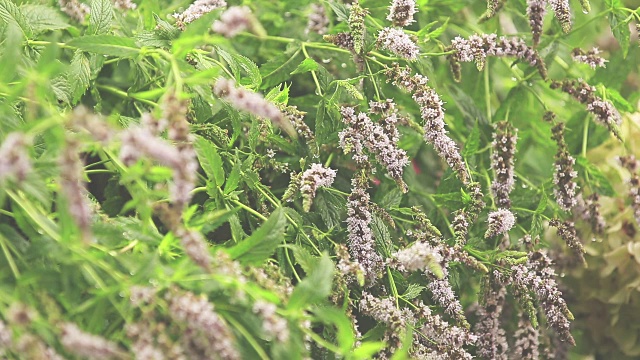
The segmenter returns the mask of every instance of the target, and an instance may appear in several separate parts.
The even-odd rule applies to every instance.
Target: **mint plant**
[[[273,1],[176,0],[0,1],[0,221],[1,273],[0,352],[6,358],[177,359],[508,359],[567,358],[569,352],[598,354],[589,345],[589,330],[570,309],[581,302],[557,275],[597,263],[589,241],[602,242],[619,229],[600,205],[616,201],[639,227],[638,168],[631,145],[638,92],[639,50],[630,26],[640,24],[640,11],[621,1],[581,2],[581,11],[567,1],[490,0],[485,4],[437,0]],[[631,175],[626,194],[620,193],[590,155],[608,146],[616,148],[609,159],[621,162]]]

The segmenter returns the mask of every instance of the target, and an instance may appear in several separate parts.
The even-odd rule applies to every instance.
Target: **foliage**
[[[152,0],[29,1],[0,0],[0,267],[0,354],[8,358],[222,358],[226,359],[379,358],[563,358],[572,344],[577,355],[638,356],[631,317],[637,286],[628,254],[637,255],[633,239],[640,217],[640,185],[633,157],[622,168],[609,166],[620,156],[638,154],[631,141],[637,134],[639,48],[630,25],[640,23],[640,9],[635,1],[582,2],[582,12],[563,0],[489,0],[487,5],[469,1],[429,0],[294,1]],[[614,346],[593,347],[608,342],[594,327],[591,303],[608,311]],[[557,284],[555,268],[571,275],[565,284]],[[595,277],[607,285],[596,289]]]

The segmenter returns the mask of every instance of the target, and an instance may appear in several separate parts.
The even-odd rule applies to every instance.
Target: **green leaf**
[[[219,54],[228,64],[232,71],[236,80],[241,80],[241,69],[249,76],[249,82],[241,82],[242,84],[250,86],[252,88],[258,88],[262,82],[262,76],[258,67],[252,60],[242,55],[236,54],[232,54],[218,47],[215,47],[215,52]]]
[[[11,81],[16,77],[18,64],[22,56],[21,45],[23,38],[23,34],[20,29],[19,26],[14,23],[9,23],[5,31],[6,39],[2,39],[0,46],[0,83],[7,83]]]
[[[385,348],[386,344],[383,342],[363,342],[360,346],[351,353],[350,359],[357,360],[365,360],[374,358],[374,355],[380,351]]]
[[[478,122],[476,121],[475,125],[467,138],[467,141],[465,142],[462,154],[465,159],[477,153],[480,147],[480,131]]]
[[[277,56],[260,67],[260,71],[263,81],[261,88],[264,89],[280,84],[291,77],[291,73],[297,66],[300,63],[302,55],[300,46],[295,45],[290,47],[281,55]]]
[[[235,260],[239,261],[244,265],[260,265],[273,254],[275,250],[284,238],[284,234],[286,223],[286,219],[282,208],[277,208],[260,228],[253,232],[253,234],[236,245],[227,249],[228,254]]]
[[[225,180],[225,174],[222,160],[215,146],[209,141],[201,136],[197,136],[194,145],[198,159],[202,167],[209,179],[214,179],[216,186],[222,187]]]
[[[308,276],[303,279],[296,287],[293,292],[287,306],[289,310],[299,310],[311,305],[325,300],[331,292],[332,282],[334,271],[334,265],[327,253],[323,253]]]
[[[328,1],[327,3],[332,9],[336,15],[337,16],[337,20],[341,22],[345,22],[349,20],[348,19],[350,15],[350,10],[344,4],[335,2],[336,1]]]
[[[80,99],[87,89],[90,83],[90,63],[88,57],[81,51],[76,51],[73,56],[67,77],[68,83],[70,87],[70,93],[74,104]]]
[[[596,191],[602,195],[610,197],[617,195],[608,179],[604,175],[598,167],[591,163],[586,158],[581,156],[576,156],[576,166],[578,169],[578,173],[583,172],[588,179],[591,186],[595,188]]]
[[[309,72],[318,70],[319,66],[319,65],[314,59],[310,58],[306,58],[301,62],[293,72],[291,72],[291,75],[296,74]]]
[[[408,287],[405,292],[402,296],[403,299],[407,300],[411,300],[419,296],[421,293],[426,287],[419,285],[415,283],[411,283]]]
[[[618,42],[623,52],[623,56],[625,59],[629,51],[630,41],[630,31],[628,23],[630,20],[625,12],[617,9],[622,7],[619,0],[608,0],[607,2],[612,11],[610,12],[608,17],[612,33]]]
[[[239,163],[235,163],[235,164],[230,173],[226,181],[224,189],[224,194],[227,195],[237,189],[238,185],[239,185],[241,172]]]
[[[6,0],[0,0],[0,18],[3,23],[17,25],[21,29],[23,34],[26,38],[31,39],[33,35],[33,31],[31,26],[27,18],[21,10],[12,1]]]
[[[636,108],[627,101],[617,90],[610,88],[605,88],[606,99],[610,100],[617,109],[626,112],[632,113],[636,111]]]
[[[357,100],[362,101],[364,98],[362,94],[360,92],[357,87],[356,87],[347,80],[336,80],[332,83],[334,83],[339,87],[337,88],[342,88],[353,97]]]
[[[322,189],[318,189],[316,196],[313,203],[313,211],[318,213],[322,219],[322,223],[329,229],[339,226],[345,220],[343,220],[346,216],[345,199],[338,195],[329,191]]]
[[[111,0],[92,0],[90,4],[90,21],[88,31],[88,35],[96,35],[105,34],[109,32],[111,27],[113,16],[113,6]]]
[[[49,6],[28,4],[23,4],[20,9],[24,15],[34,32],[37,33],[48,31],[68,28],[70,26],[62,15],[55,9]]]
[[[81,50],[98,54],[107,55],[118,57],[134,57],[138,55],[140,51],[134,39],[112,35],[88,35],[71,40],[68,44],[70,46],[76,47]]]
[[[339,343],[341,350],[345,353],[349,352],[352,348],[355,342],[355,335],[350,320],[344,312],[344,311],[331,307],[319,307],[312,310],[316,320],[323,323],[335,326],[337,330],[336,337]]]

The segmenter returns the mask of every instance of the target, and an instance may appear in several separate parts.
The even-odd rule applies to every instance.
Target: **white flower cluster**
[[[507,122],[499,122],[497,126],[496,130],[493,134],[491,161],[491,166],[496,175],[491,185],[491,188],[498,207],[508,208],[512,205],[509,196],[514,187],[514,165],[517,137],[517,131],[512,128]]]
[[[76,0],[59,0],[58,3],[61,10],[63,12],[76,21],[82,23],[90,11],[90,7],[87,5]]]
[[[213,90],[215,95],[227,101],[238,110],[245,111],[257,116],[269,119],[276,125],[280,127],[293,137],[297,137],[296,131],[291,123],[283,114],[276,105],[264,99],[262,95],[248,90],[241,87],[237,87],[234,80],[223,78],[219,78],[214,85]]]
[[[277,308],[275,304],[265,301],[259,300],[254,303],[253,312],[263,318],[263,323],[262,328],[265,333],[271,339],[275,339],[280,342],[285,343],[289,340],[289,332],[288,323],[286,319],[276,314]]]
[[[352,179],[352,192],[348,198],[347,209],[347,226],[349,250],[355,261],[361,265],[364,270],[366,278],[369,284],[373,284],[382,268],[383,262],[381,256],[375,251],[375,243],[370,226],[372,220],[372,216],[369,207],[370,196],[366,191],[359,183],[358,178]]]
[[[84,241],[88,241],[91,231],[92,215],[92,211],[84,183],[84,164],[78,155],[81,150],[79,141],[72,139],[67,139],[65,146],[58,161],[60,172],[60,188],[66,199],[69,213],[81,232],[81,235]]]
[[[222,0],[197,0],[189,6],[184,12],[180,13],[174,13],[173,16],[176,20],[176,24],[179,28],[184,29],[186,28],[186,25],[196,20],[206,14],[216,9],[227,6],[226,1]]]
[[[536,66],[543,73],[544,64],[537,51],[531,48],[520,38],[508,38],[503,36],[499,37],[495,33],[479,35],[475,34],[466,39],[458,36],[451,43],[452,49],[456,51],[452,58],[460,62],[468,62],[475,61],[479,70],[483,69],[488,56],[510,56],[519,58],[525,60],[532,66]],[[543,77],[546,77],[546,68],[545,73]]]
[[[389,8],[389,13],[386,19],[392,22],[394,26],[405,27],[416,21],[413,18],[414,14],[417,12],[415,0],[393,0]]]
[[[411,61],[417,61],[419,53],[419,48],[412,38],[402,30],[400,29],[386,27],[379,31],[376,44],[378,48],[389,51],[399,57]]]
[[[488,217],[488,228],[484,236],[486,238],[490,238],[502,234],[507,233],[515,225],[516,221],[515,217],[512,212],[503,208],[501,208],[496,211],[491,212]]]
[[[102,337],[81,331],[78,326],[72,323],[64,323],[61,327],[62,332],[60,342],[68,352],[77,356],[99,360],[106,360],[120,357],[122,352],[115,343],[110,342]]]
[[[367,114],[361,112],[357,114],[353,108],[349,107],[342,107],[341,112],[343,120],[349,127],[339,133],[339,145],[347,153],[354,152],[353,158],[357,163],[362,164],[367,163],[368,157],[364,152],[365,147],[370,152],[374,154],[378,162],[385,166],[390,177],[396,181],[405,193],[407,190],[406,185],[402,179],[404,168],[409,162],[405,151],[397,147],[397,139],[392,139],[383,126],[374,123]]]
[[[431,268],[435,265],[439,267],[443,259],[437,248],[432,247],[426,242],[419,241],[406,248],[395,253],[391,256],[399,263],[398,269],[402,271],[407,271],[426,270]]]
[[[478,320],[474,327],[474,332],[478,335],[477,348],[477,352],[480,357],[488,359],[503,360],[508,360],[507,355],[508,345],[505,331],[500,325],[500,320],[505,302],[506,288],[503,286],[495,284],[489,284],[490,287],[485,297],[484,305],[479,307],[477,311]]]
[[[525,360],[538,360],[540,355],[539,352],[539,331],[531,323],[527,316],[521,311],[519,315],[518,327],[514,334],[515,341],[512,354],[514,358]]]
[[[211,272],[212,268],[211,264],[212,262],[212,257],[209,251],[208,244],[200,232],[190,229],[179,228],[175,230],[175,236],[179,238],[182,246],[188,257],[196,264],[206,271]]]
[[[324,168],[321,164],[314,164],[302,174],[300,190],[302,193],[304,200],[303,206],[304,210],[308,212],[310,209],[317,190],[320,187],[328,187],[333,184],[337,171],[330,168]]]
[[[598,67],[606,67],[607,60],[599,56],[601,52],[597,47],[593,47],[592,49],[586,52],[578,48],[574,49],[572,53],[572,58],[574,61],[583,63],[588,65],[594,70]]]
[[[569,0],[548,0],[549,4],[553,10],[555,14],[556,19],[559,21],[564,32],[567,33],[571,30],[572,23],[571,18],[571,10]]]
[[[246,6],[232,6],[222,13],[219,20],[215,21],[212,26],[212,30],[217,33],[221,34],[228,38],[232,38],[238,33],[250,28],[251,26],[251,10]]]
[[[547,0],[527,0],[527,14],[533,38],[533,43],[535,47],[538,44],[543,30],[544,17],[546,13]]]
[[[233,337],[231,332],[227,325],[214,310],[214,306],[207,299],[204,295],[197,296],[191,292],[179,293],[167,293],[167,300],[169,303],[169,313],[172,319],[183,324],[186,328],[183,337],[184,343],[193,348],[192,353],[202,354],[204,358],[213,359],[233,360],[242,358],[235,346]]]
[[[27,176],[32,170],[30,158],[26,150],[28,142],[24,134],[16,132],[12,132],[7,135],[0,146],[0,182],[8,178],[12,178],[20,182],[25,180]]]

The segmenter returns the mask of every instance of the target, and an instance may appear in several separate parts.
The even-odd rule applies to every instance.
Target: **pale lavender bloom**
[[[399,29],[391,28],[386,27],[379,31],[377,41],[376,43],[378,48],[389,51],[399,57],[406,59],[410,61],[414,61],[418,59],[419,49],[413,39],[403,31]]]
[[[477,349],[477,354],[482,357],[488,359],[507,360],[507,353],[508,345],[505,331],[500,325],[500,320],[505,302],[506,290],[504,286],[498,286],[491,284],[485,299],[485,304],[478,308],[477,315],[479,319],[474,328],[475,333],[478,334]]]
[[[572,168],[575,164],[575,158],[570,155],[564,138],[565,126],[563,122],[557,122],[552,129],[552,138],[556,141],[558,148],[555,157],[553,181],[555,185],[554,190],[554,196],[560,208],[566,211],[570,211],[577,203],[577,192],[578,186],[574,179],[577,177],[577,172]],[[549,112],[544,118],[552,119],[556,116]]]
[[[4,356],[5,349],[10,348],[12,345],[12,337],[13,337],[11,329],[1,320],[0,321],[0,356]]]
[[[538,300],[546,316],[548,324],[566,341],[575,346],[575,342],[570,332],[570,325],[569,320],[573,320],[573,316],[569,310],[555,280],[555,272],[552,267],[552,263],[546,254],[539,252],[534,252],[529,255],[528,261],[524,264],[519,264],[512,266],[511,283],[520,293],[525,294],[532,292]]]
[[[409,247],[392,254],[392,257],[398,264],[397,268],[402,271],[411,271],[432,269],[435,266],[439,268],[440,264],[443,260],[442,256],[438,250],[438,249],[431,246],[426,242],[419,241],[414,243]]]
[[[125,328],[126,332],[128,338],[132,339],[131,350],[136,360],[166,360],[164,349],[161,349],[155,346],[155,338],[159,337],[158,334],[154,334],[147,323],[128,323]],[[178,357],[171,357],[171,359],[182,359]]]
[[[139,159],[146,156],[155,160],[166,166],[176,169],[182,167],[181,163],[182,159],[178,149],[167,142],[155,136],[148,129],[137,127],[132,127],[123,132],[121,136],[122,145],[120,152],[120,159],[127,165],[133,165]]]
[[[451,42],[451,48],[456,51],[450,58],[454,62],[468,62],[475,61],[479,70],[483,70],[487,56],[494,56],[503,57],[505,56],[516,57],[525,61],[537,68],[543,78],[546,79],[547,75],[545,64],[537,51],[528,46],[522,39],[514,37],[510,38],[502,36],[498,38],[498,35],[493,33],[479,35],[475,34],[466,39],[458,36]]]
[[[130,0],[115,0],[113,1],[115,9],[124,10],[135,10],[138,6]]]
[[[493,134],[493,140],[492,145],[493,151],[491,157],[491,166],[494,171],[496,176],[491,186],[492,191],[498,207],[507,208],[511,207],[511,203],[509,196],[514,187],[514,165],[517,137],[517,131],[512,128],[507,122],[501,122],[497,124],[496,130]]]
[[[342,107],[341,112],[343,120],[349,127],[339,133],[340,145],[346,153],[354,151],[353,160],[360,164],[364,164],[369,158],[364,153],[364,148],[375,155],[378,162],[385,166],[390,177],[394,179],[405,193],[408,190],[402,178],[404,168],[409,162],[405,151],[398,148],[396,143],[391,139],[383,127],[375,123],[364,113],[356,114],[354,109],[349,107]]]
[[[68,352],[81,357],[96,359],[106,359],[121,358],[122,352],[116,344],[100,336],[87,333],[80,330],[76,324],[70,323],[64,323],[62,326],[62,332],[60,342]]]
[[[153,287],[145,286],[141,286],[135,285],[130,287],[129,292],[130,290],[130,295],[129,299],[132,305],[138,307],[143,306],[141,305],[149,304],[153,302],[157,293],[157,289]]]
[[[512,354],[513,358],[525,360],[538,360],[540,355],[539,352],[539,334],[538,329],[535,328],[525,314],[521,312],[519,315],[518,327],[514,334],[515,342]]]
[[[363,291],[362,297],[358,304],[359,309],[362,313],[371,317],[377,321],[386,325],[387,329],[383,340],[387,343],[388,348],[386,350],[393,354],[401,346],[404,333],[408,325],[413,325],[415,320],[410,312],[406,309],[398,309],[395,305],[394,301],[388,298],[383,299],[377,298]]]
[[[73,109],[71,118],[71,122],[74,128],[88,132],[94,139],[100,142],[104,145],[108,144],[114,136],[114,132],[101,117],[91,112],[87,107],[80,105]]]
[[[386,19],[392,22],[394,26],[405,27],[416,21],[413,18],[414,14],[417,12],[415,0],[393,0],[389,8],[389,13]]]
[[[576,80],[553,81],[550,88],[554,89],[561,88],[562,91],[568,93],[578,101],[586,105],[588,111],[594,114],[597,122],[608,127],[608,128],[617,138],[621,140],[618,128],[617,127],[621,125],[622,119],[620,115],[611,102],[604,100],[596,95],[596,88],[592,86],[580,79]]]
[[[593,47],[592,49],[586,52],[576,47],[572,52],[572,59],[577,62],[581,62],[590,66],[594,70],[598,67],[606,67],[607,60],[597,55],[601,53],[597,47]]]
[[[558,219],[553,219],[549,220],[549,225],[557,228],[558,232],[558,236],[564,240],[567,245],[574,253],[577,258],[583,263],[585,263],[584,253],[586,253],[584,247],[577,234],[577,231],[573,222],[567,221],[562,222]]]
[[[240,354],[235,347],[234,340],[231,332],[227,325],[214,310],[214,306],[207,299],[204,295],[197,296],[190,292],[179,293],[175,292],[167,294],[167,299],[169,303],[169,314],[173,320],[181,323],[187,328],[183,335],[183,340],[185,347],[189,347],[193,352],[203,354],[205,358],[213,359],[218,358],[225,360],[230,359],[241,359]]]
[[[574,209],[574,214],[589,222],[592,228],[592,231],[597,234],[603,234],[606,224],[605,220],[600,211],[599,194],[595,192],[586,198],[583,198],[581,193],[577,197],[577,204]]]
[[[16,132],[13,132],[8,134],[0,146],[0,182],[8,178],[12,178],[19,182],[26,180],[27,176],[32,170],[31,160],[26,150],[29,143],[24,134]]]
[[[551,7],[555,13],[555,18],[560,22],[563,32],[568,33],[571,29],[572,24],[571,21],[571,11],[570,6],[568,0],[548,0]]]
[[[207,272],[211,272],[212,257],[209,251],[209,248],[206,241],[200,232],[193,230],[189,230],[182,228],[175,230],[175,235],[180,239],[182,247],[187,255],[199,266]]]
[[[289,330],[288,323],[286,319],[276,314],[277,308],[275,304],[257,299],[253,306],[253,312],[263,318],[262,330],[271,339],[275,339],[278,341],[283,343],[288,341],[289,337]]]
[[[79,156],[80,145],[76,140],[67,139],[66,144],[58,161],[60,172],[60,188],[66,199],[69,213],[80,230],[84,241],[89,240],[91,230],[92,214],[91,206],[87,197],[87,193],[84,182],[84,164]]]
[[[66,13],[68,16],[81,23],[85,20],[86,16],[90,13],[90,7],[87,5],[76,0],[59,0],[58,3],[62,12]]]
[[[475,344],[477,340],[477,336],[470,333],[467,329],[456,326],[452,326],[443,320],[441,316],[432,313],[429,308],[420,302],[418,305],[417,316],[425,321],[419,331],[421,335],[426,336],[427,339],[419,338],[420,342],[423,346],[423,350],[436,348],[422,356],[416,356],[416,358],[437,359],[447,360],[452,359],[458,359],[471,360],[473,358],[462,346]]]
[[[307,27],[305,31],[307,33],[314,32],[321,35],[325,34],[327,31],[327,26],[329,25],[329,21],[326,10],[321,4],[313,3],[310,6],[311,13],[309,14]]]
[[[533,38],[533,43],[535,47],[539,43],[543,28],[544,18],[546,11],[547,0],[527,0],[527,14]]]
[[[292,137],[297,137],[296,131],[290,121],[288,121],[280,110],[272,103],[264,99],[262,95],[248,90],[241,87],[237,87],[234,80],[223,78],[219,78],[212,89],[215,95],[231,103],[236,109],[249,112],[253,115],[269,119],[276,125],[283,129]]]
[[[46,345],[41,339],[30,333],[23,333],[20,337],[15,345],[15,352],[21,356],[21,358],[31,359],[54,360],[62,360],[66,359],[61,356],[52,348]],[[91,359],[99,359],[98,357],[94,357]]]
[[[430,272],[425,272],[429,280],[427,287],[432,294],[432,298],[439,306],[443,308],[445,312],[455,318],[458,323],[463,324],[465,327],[469,325],[464,315],[464,311],[460,302],[453,290],[449,281],[447,268],[443,268],[443,278],[438,278]]]
[[[446,161],[449,166],[455,171],[463,183],[467,183],[467,177],[466,166],[458,150],[457,144],[448,136],[445,128],[443,103],[439,96],[433,89],[426,85],[428,81],[426,77],[419,74],[411,76],[411,70],[407,67],[401,68],[398,64],[394,64],[393,67],[386,68],[386,74],[393,84],[413,93],[412,97],[420,107],[421,115],[424,122],[425,140],[434,147],[439,156]]]
[[[516,221],[515,217],[512,212],[506,209],[501,208],[496,211],[490,213],[488,217],[488,228],[484,236],[486,238],[490,238],[502,234],[507,233],[515,225]]]
[[[186,28],[186,25],[196,20],[206,14],[216,9],[227,6],[227,3],[223,0],[197,0],[189,6],[184,12],[180,13],[174,13],[173,16],[176,20],[176,24],[179,28],[184,29]]]
[[[215,21],[212,26],[212,30],[223,35],[228,38],[232,38],[237,34],[251,27],[251,10],[245,6],[232,6],[222,13],[219,20]]]
[[[330,168],[326,168],[317,163],[312,165],[309,169],[305,171],[302,175],[300,190],[302,192],[304,200],[303,206],[305,211],[309,211],[316,194],[317,189],[320,187],[328,187],[333,184],[337,171]]]
[[[370,284],[374,284],[377,277],[382,269],[383,263],[381,256],[375,251],[375,243],[370,226],[372,220],[372,216],[369,207],[370,196],[366,191],[359,183],[358,178],[352,179],[352,192],[348,198],[347,209],[347,225],[349,249],[355,261],[361,265],[365,272],[365,276]]]

